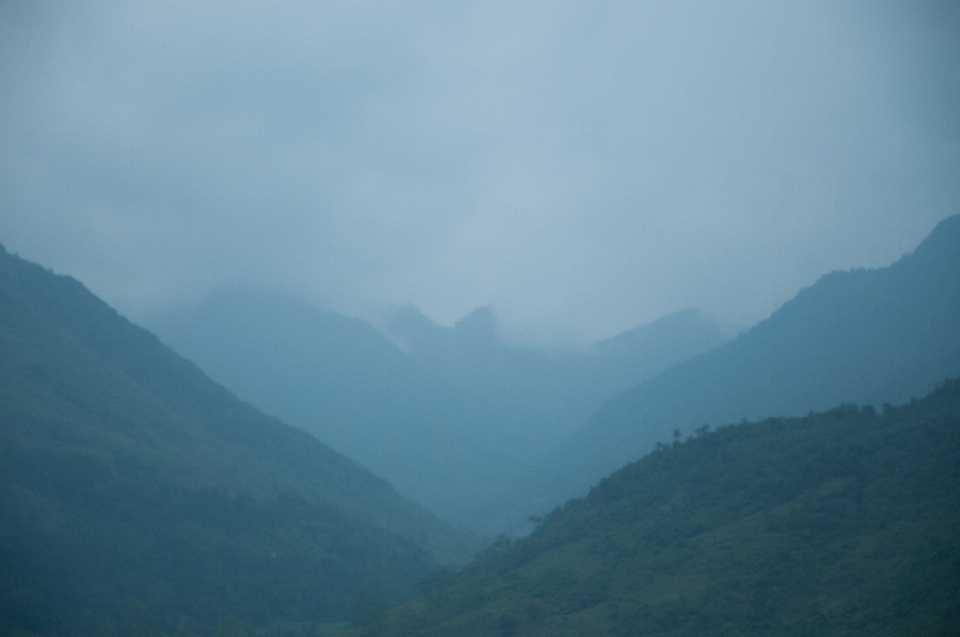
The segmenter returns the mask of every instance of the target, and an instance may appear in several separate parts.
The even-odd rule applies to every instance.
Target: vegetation
[[[563,471],[581,482],[603,467],[673,439],[540,520],[531,536],[516,542],[501,536],[462,571],[451,571],[477,549],[474,540],[397,494],[390,485],[305,433],[259,413],[93,296],[80,284],[0,251],[0,634],[129,637],[172,635],[320,637],[344,628],[354,636],[741,635],[954,634],[960,616],[960,381],[949,381],[926,398],[897,408],[847,405],[807,417],[774,418],[711,430],[700,423],[726,415],[793,412],[835,394],[875,405],[960,370],[960,216],[943,222],[918,250],[888,269],[829,275],[745,335],[710,354],[682,364],[610,402],[539,478],[559,493],[573,484],[557,478]],[[363,373],[339,387],[353,400],[363,399]],[[480,315],[460,328],[489,339],[491,326]],[[532,501],[528,485],[517,486],[520,500]],[[444,425],[443,411],[425,426]]]
[[[59,276],[0,251],[0,634],[90,634],[144,634],[216,630],[227,616],[254,627],[281,622],[306,622],[311,626],[349,619],[352,597],[361,589],[381,600],[398,601],[415,594],[417,580],[442,564],[457,564],[475,549],[473,540],[397,494],[388,484],[305,433],[265,416],[239,400],[161,344],[150,333],[129,323],[72,278]]]
[[[555,510],[532,535],[460,571],[427,579],[423,596],[393,611],[374,626],[354,629],[353,636],[457,636],[690,635],[954,635],[960,623],[960,395],[960,381],[950,381],[924,399],[877,414],[873,408],[849,405],[801,418],[777,418],[725,427],[665,446],[603,480],[589,495]]]
[[[718,424],[774,416],[797,416],[845,402],[874,405],[897,404],[928,393],[939,380],[960,375],[960,215],[943,220],[913,253],[886,268],[831,273],[803,291],[764,321],[718,349],[675,366],[608,402],[584,427],[541,461],[517,490],[521,494],[519,506],[529,514],[544,511],[574,495],[581,495],[606,474],[652,450],[658,441],[669,441],[675,428],[687,433],[706,423]]]

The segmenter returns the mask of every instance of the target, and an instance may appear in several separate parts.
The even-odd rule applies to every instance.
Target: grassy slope
[[[458,573],[434,578],[430,592],[359,632],[369,635],[503,635],[560,637],[566,635],[891,635],[906,634],[953,635],[960,624],[960,399],[960,381],[951,381],[923,400],[878,414],[851,405],[803,418],[780,418],[726,427],[659,450],[607,477],[584,499],[573,500],[550,516],[531,537]]]
[[[254,624],[280,619],[322,621],[347,617],[352,593],[361,588],[397,598],[411,594],[419,578],[440,563],[455,562],[470,551],[473,542],[423,509],[399,497],[389,484],[302,432],[259,414],[159,343],[151,334],[129,323],[78,283],[2,252],[0,256],[0,567],[0,626],[39,632],[70,632],[94,625],[105,614],[117,615],[127,598],[145,599],[171,625],[186,615],[209,624],[230,613]]]

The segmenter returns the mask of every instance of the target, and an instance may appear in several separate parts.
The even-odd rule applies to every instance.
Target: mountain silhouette
[[[0,632],[7,634],[93,634],[101,621],[120,619],[131,602],[153,610],[168,628],[184,621],[210,627],[229,615],[255,626],[278,621],[339,621],[349,617],[352,596],[363,589],[380,598],[402,599],[416,592],[418,579],[439,566],[461,563],[472,552],[474,540],[398,494],[388,483],[306,433],[264,415],[228,392],[145,330],[127,321],[73,278],[59,276],[0,250],[0,571]]]
[[[488,511],[496,508],[522,470],[583,422],[607,398],[647,378],[669,364],[717,346],[728,338],[717,325],[694,310],[682,312],[581,351],[551,352],[503,343],[492,307],[478,308],[449,328],[436,325],[412,306],[399,307],[390,321],[390,340],[366,322],[315,308],[304,301],[281,294],[245,289],[218,291],[197,303],[154,315],[145,322],[161,339],[224,385],[265,412],[300,427],[389,480],[402,493],[430,507],[441,516],[482,533],[502,531]]]
[[[943,220],[913,252],[886,268],[837,272],[826,275],[753,328],[715,350],[670,367],[652,379],[609,400],[583,427],[542,460],[516,489],[527,500],[514,511],[516,518],[545,509],[585,491],[603,476],[650,451],[657,442],[671,442],[677,429],[686,436],[705,424],[725,423],[774,415],[798,415],[850,401],[865,404],[899,403],[929,392],[937,382],[960,373],[960,215]]]

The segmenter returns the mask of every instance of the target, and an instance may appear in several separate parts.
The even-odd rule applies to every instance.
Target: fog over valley
[[[0,0],[0,635],[15,637],[527,637],[954,635],[960,619],[960,4],[944,1],[843,2],[582,0],[54,1]]]

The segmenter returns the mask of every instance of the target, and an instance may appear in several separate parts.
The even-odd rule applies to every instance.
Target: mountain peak
[[[960,267],[960,215],[954,215],[939,222],[930,233],[919,245],[914,252],[904,257],[902,261],[913,262],[923,262],[935,267]]]

